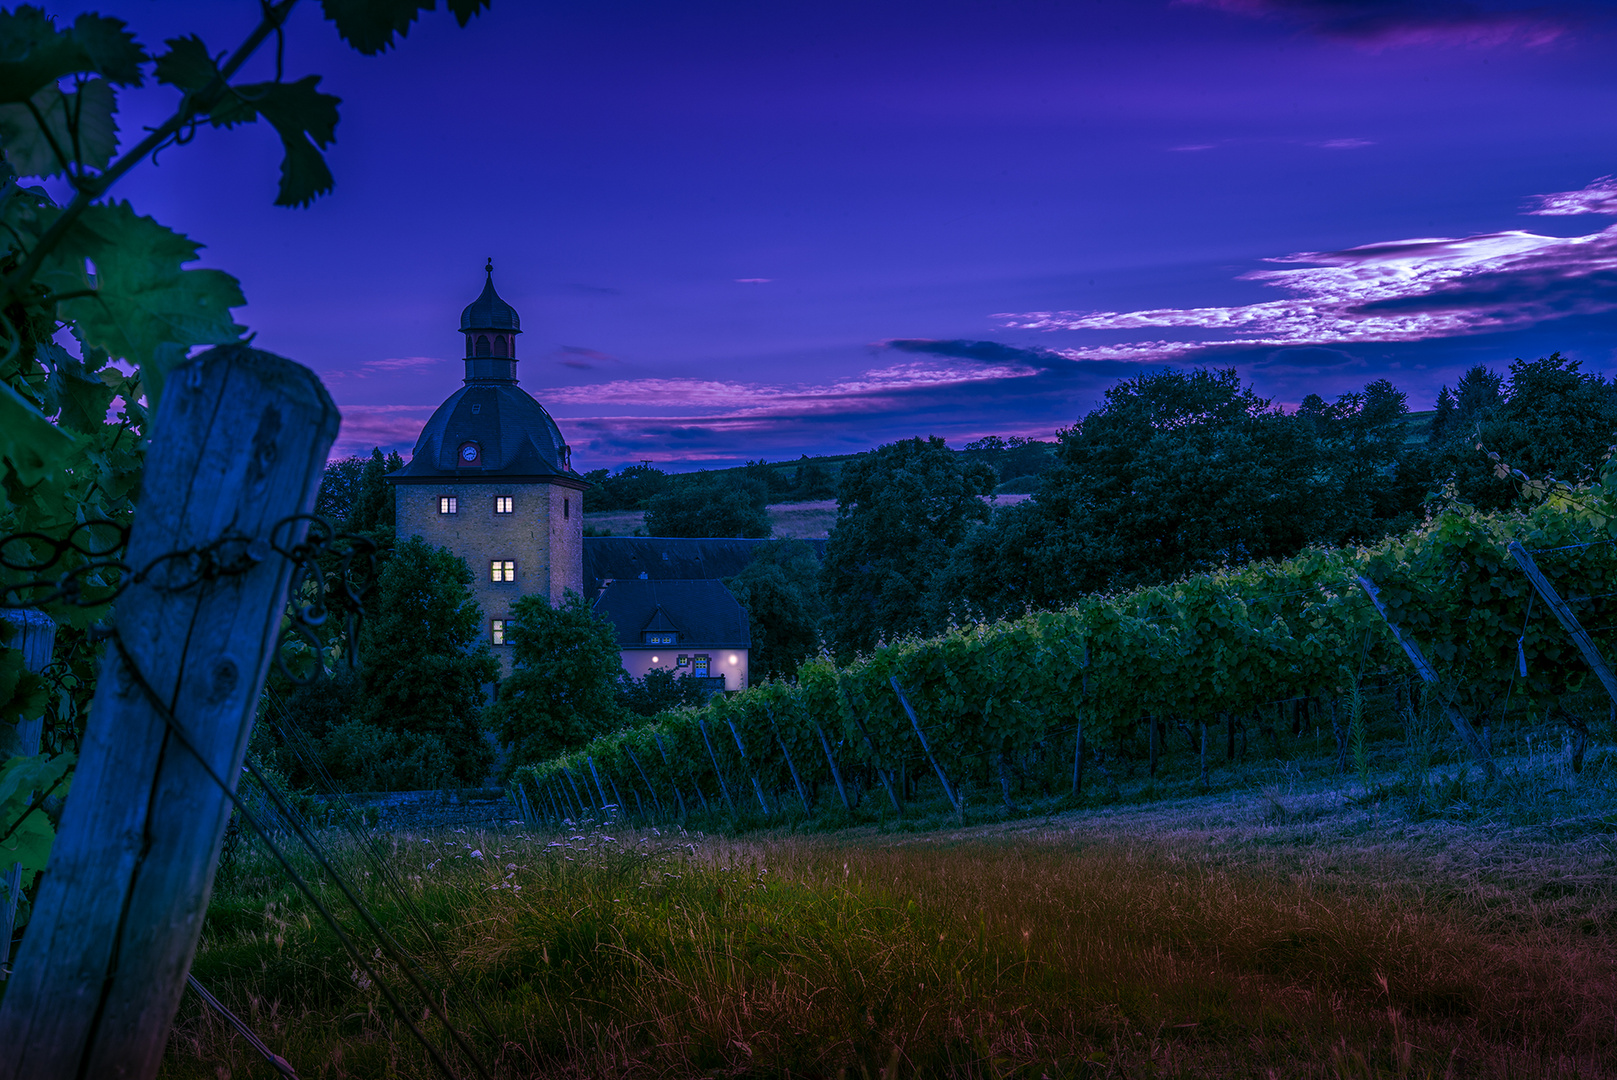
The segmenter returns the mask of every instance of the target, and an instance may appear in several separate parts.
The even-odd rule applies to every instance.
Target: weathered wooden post
[[[721,791],[733,818],[737,812],[725,781],[705,725],[705,720],[699,718],[699,725],[702,735],[716,774]]]
[[[1417,643],[1389,618],[1373,582],[1363,575],[1357,575],[1357,580],[1410,659],[1420,677],[1430,686],[1439,686],[1439,678],[1419,648]],[[1443,702],[1445,711],[1461,741],[1473,758],[1481,764],[1489,781],[1494,781],[1497,776],[1497,768],[1488,751],[1469,722],[1446,697]]]
[[[74,782],[40,893],[0,1013],[0,1078],[155,1077],[204,920],[222,834],[232,807],[208,770],[232,782],[239,775],[258,698],[276,646],[292,564],[273,551],[302,541],[307,523],[276,524],[312,509],[340,416],[315,375],[297,364],[240,344],[213,349],[171,372],[157,415],[126,561],[136,569],[157,565],[116,604],[116,638],[103,663]],[[189,550],[207,554],[159,561],[163,555]]]
[[[834,756],[830,747],[826,734],[821,726],[816,722],[815,727],[819,735],[832,777],[846,811],[851,813],[852,805],[849,798]]]
[[[1613,704],[1617,707],[1617,678],[1589,635],[1564,600],[1538,567],[1531,555],[1518,541],[1511,541],[1506,549],[1524,572],[1540,596],[1550,608],[1601,682]]]
[[[28,610],[0,610],[0,642],[23,653],[24,666],[29,672],[38,673],[50,664],[56,629],[54,621],[43,612]],[[9,970],[9,954],[22,887],[22,868],[20,863],[13,863],[8,867],[0,863],[0,884],[5,888],[0,900],[0,981],[6,980]],[[15,724],[11,744],[0,748],[0,761],[11,755],[33,757],[40,753],[43,717],[17,717],[0,718],[5,722]]]
[[[748,769],[748,774],[754,788],[756,796],[765,815],[769,815],[770,811],[755,772],[751,771],[751,764],[747,756],[737,729],[732,720],[726,718],[741,759],[743,763]]]

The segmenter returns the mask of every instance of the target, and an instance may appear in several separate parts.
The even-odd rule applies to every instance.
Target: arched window
[[[507,338],[503,335],[497,335],[494,339],[494,356],[503,358],[507,356]]]
[[[475,346],[475,356],[480,357],[489,357],[491,354],[489,338],[485,335],[478,335]]]

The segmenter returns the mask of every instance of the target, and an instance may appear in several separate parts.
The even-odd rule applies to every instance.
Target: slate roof
[[[480,296],[463,310],[460,321],[461,332],[475,330],[501,330],[520,333],[520,320],[516,311],[497,294],[492,282],[492,270],[490,265],[485,286]]]
[[[659,614],[679,633],[677,648],[750,648],[750,635],[746,612],[721,582],[710,578],[691,580],[616,580],[602,592],[593,607],[613,624],[619,648],[644,647],[643,633],[658,619]]]
[[[731,577],[741,572],[751,560],[759,545],[771,542],[763,539],[712,539],[617,537],[584,537],[584,582],[587,600],[594,601],[604,580],[638,580],[643,573],[648,580],[684,580]],[[825,540],[801,540],[812,548],[819,559],[824,560]]]
[[[408,465],[387,477],[392,482],[440,481],[445,479],[512,478],[569,478],[582,488],[585,482],[570,468],[570,453],[557,425],[545,409],[513,381],[472,381],[451,395],[435,412],[421,432]],[[456,452],[467,441],[479,444],[483,461],[480,466],[462,467]]]

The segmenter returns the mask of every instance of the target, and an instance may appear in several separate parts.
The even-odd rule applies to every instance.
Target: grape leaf
[[[0,11],[0,103],[22,103],[66,75],[90,72],[101,74],[114,84],[139,86],[143,82],[139,66],[147,57],[121,20],[87,13],[79,16],[71,30],[63,31],[37,7],[24,5],[11,12]]]
[[[53,424],[31,403],[6,384],[0,382],[0,458],[9,463],[19,482],[26,486],[33,484],[56,469],[75,449],[76,441],[72,435]]]
[[[196,92],[206,88],[219,74],[217,63],[209,53],[201,39],[195,35],[165,41],[170,51],[155,57],[155,75],[159,82],[174,86],[183,91]]]
[[[292,83],[272,82],[232,86],[226,101],[212,111],[210,119],[214,126],[230,127],[262,117],[273,125],[282,139],[285,154],[281,168],[281,180],[275,206],[306,206],[317,196],[333,189],[333,178],[319,150],[333,143],[340,98],[317,91],[320,76],[309,76]]]
[[[128,23],[120,19],[85,12],[77,17],[70,33],[87,55],[92,65],[89,69],[105,77],[113,84],[139,87],[144,84],[140,65],[150,58],[126,28]]]
[[[48,260],[37,279],[59,293],[93,287],[95,295],[72,298],[59,304],[64,318],[76,323],[81,342],[139,364],[149,403],[155,407],[164,371],[176,361],[172,347],[233,342],[245,331],[230,318],[229,309],[245,304],[237,280],[219,270],[182,270],[182,264],[195,260],[200,245],[146,217],[137,216],[126,202],[89,206]],[[97,270],[93,284],[83,269],[86,258]]]
[[[340,36],[363,55],[374,55],[396,45],[396,38],[404,38],[421,11],[435,10],[435,0],[321,0],[322,9],[327,19],[335,24]],[[447,0],[447,6],[463,28],[481,10],[489,6],[490,0]]]
[[[7,161],[18,175],[46,177],[65,174],[66,168],[57,150],[71,159],[76,157],[80,165],[98,169],[106,167],[117,149],[116,104],[115,93],[105,80],[95,79],[86,82],[76,93],[65,94],[53,85],[40,90],[30,100],[44,119],[55,145],[48,139],[26,104],[0,104],[0,139]],[[77,117],[77,141],[69,128],[69,117]]]
[[[48,354],[51,373],[46,384],[46,409],[58,415],[58,423],[69,430],[90,434],[99,434],[106,420],[106,413],[115,393],[108,383],[92,372],[85,363],[54,344],[40,346],[39,352]]]

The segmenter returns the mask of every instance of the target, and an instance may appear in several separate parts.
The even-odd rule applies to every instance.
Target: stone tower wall
[[[539,594],[552,604],[559,602],[567,589],[583,593],[581,492],[542,481],[519,482],[482,479],[395,485],[397,532],[402,537],[416,535],[435,546],[444,547],[465,559],[473,575],[471,590],[483,613],[482,639],[488,641],[492,619],[509,620],[512,606],[518,597]],[[490,565],[495,559],[515,562],[515,582],[494,581]],[[512,670],[508,648],[492,648],[500,661],[502,678]],[[441,497],[456,498],[456,514],[439,513]],[[496,514],[497,497],[512,498],[512,513]]]

